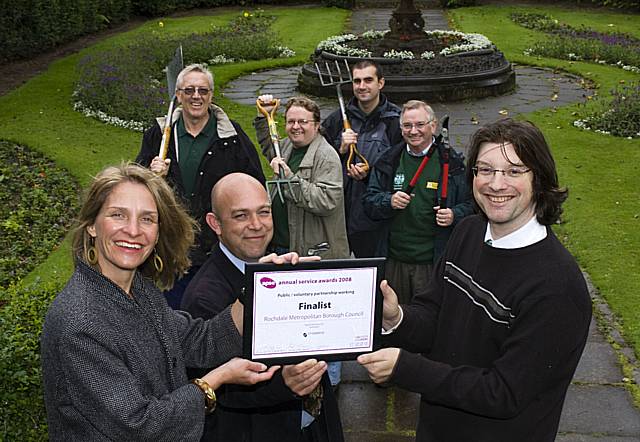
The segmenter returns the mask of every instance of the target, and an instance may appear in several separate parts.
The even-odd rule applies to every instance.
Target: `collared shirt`
[[[213,141],[218,138],[217,129],[217,121],[214,115],[210,113],[208,121],[199,134],[192,136],[186,129],[183,117],[181,116],[176,125],[176,130],[178,146],[178,162],[186,195],[191,195],[194,189],[197,177],[198,170],[203,156]]]
[[[490,227],[490,223],[487,223],[487,226],[484,239],[485,243],[495,248],[506,249],[514,249],[528,246],[543,240],[547,235],[547,230],[545,226],[539,223],[535,214],[527,223],[518,229],[503,237],[495,240],[492,237]]]
[[[221,250],[224,254],[230,261],[240,272],[244,274],[245,272],[245,268],[246,262],[238,258],[221,242],[219,242],[219,245]]]
[[[407,151],[409,155],[416,157],[421,157],[425,156],[432,145],[435,141],[435,137],[432,136],[432,140],[430,144],[420,153],[418,154],[414,153],[410,148],[408,144],[406,146]]]

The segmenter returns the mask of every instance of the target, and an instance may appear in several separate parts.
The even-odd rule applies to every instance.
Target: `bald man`
[[[231,384],[218,393],[218,408],[207,420],[202,440],[281,442],[295,442],[316,441],[339,442],[343,441],[342,429],[336,400],[326,373],[327,363],[310,359],[294,366],[284,366],[271,381],[248,388]],[[213,317],[238,299],[243,290],[245,263],[256,262],[264,255],[273,235],[273,224],[269,197],[263,185],[249,174],[233,173],[221,179],[212,189],[211,198],[212,211],[206,215],[206,223],[215,232],[219,239],[210,256],[186,289],[180,308],[197,317],[207,319]],[[303,411],[304,399],[321,382],[324,392],[320,416],[315,418]]]

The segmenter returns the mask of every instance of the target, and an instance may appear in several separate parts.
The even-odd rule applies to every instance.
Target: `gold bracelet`
[[[216,396],[214,391],[207,382],[199,378],[194,378],[191,382],[199,388],[203,393],[205,397],[205,410],[206,414],[210,414],[215,410],[216,406]]]

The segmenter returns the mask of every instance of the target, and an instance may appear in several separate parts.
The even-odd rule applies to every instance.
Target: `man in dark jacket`
[[[396,290],[401,302],[409,302],[411,297],[425,290],[430,276],[433,264],[442,252],[453,227],[462,218],[473,212],[471,198],[464,177],[465,168],[462,155],[450,148],[447,208],[439,208],[442,190],[444,147],[441,137],[433,136],[437,126],[436,114],[425,102],[412,100],[404,104],[400,119],[404,141],[396,145],[379,160],[370,175],[367,189],[363,199],[365,210],[372,219],[387,220],[388,235],[379,243],[386,251],[385,277]],[[413,190],[407,194],[407,187],[419,169],[425,157],[429,157]]]
[[[374,167],[380,157],[394,145],[402,140],[399,122],[400,108],[386,99],[381,92],[384,86],[384,79],[381,67],[373,61],[366,60],[356,63],[352,68],[352,84],[354,96],[346,106],[346,113],[352,129],[343,130],[343,118],[339,109],[326,118],[322,125],[326,133],[325,137],[339,153],[343,164],[346,224],[350,250],[359,258],[376,256],[376,246],[381,238],[382,223],[371,219],[362,211],[362,196],[365,191],[369,171],[364,168],[361,160],[354,158],[355,163],[347,164],[350,143],[356,144],[358,150],[367,160],[370,167]]]
[[[228,173],[242,171],[253,176],[261,182],[265,181],[257,151],[248,137],[238,124],[230,119],[222,109],[212,103],[213,91],[213,76],[207,68],[201,65],[193,64],[185,68],[179,73],[176,83],[176,96],[180,105],[172,117],[172,128],[167,157],[164,161],[158,155],[163,133],[165,118],[161,116],[154,125],[145,132],[136,162],[165,177],[174,190],[188,208],[189,212],[200,224],[201,230],[191,256],[192,266],[188,273],[177,281],[173,289],[165,293],[170,306],[176,309],[180,304],[182,293],[190,280],[207,258],[217,238],[206,225],[205,216],[210,210],[210,193],[216,182]]]
[[[271,381],[248,388],[237,385],[229,385],[219,392],[218,406],[214,414],[207,419],[203,439],[230,442],[304,442],[308,441],[343,442],[342,428],[336,400],[326,372],[327,366],[325,362],[311,359],[293,366],[286,366],[276,373]],[[244,290],[244,270],[246,262],[255,262],[264,255],[273,234],[273,224],[269,199],[265,189],[257,180],[246,174],[232,173],[221,179],[214,188],[211,196],[212,212],[207,214],[206,220],[211,229],[218,235],[219,241],[211,255],[190,283],[184,295],[181,308],[196,317],[207,319],[216,315],[235,302]],[[321,408],[314,410],[314,400]],[[322,394],[321,401],[316,398],[321,390]]]

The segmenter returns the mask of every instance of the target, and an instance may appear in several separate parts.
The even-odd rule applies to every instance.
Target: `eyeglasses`
[[[506,178],[515,180],[520,178],[532,170],[527,168],[521,167],[511,167],[507,169],[496,169],[486,166],[476,166],[472,168],[474,176],[484,178],[492,178],[497,172],[501,172],[504,177]]]
[[[305,126],[311,123],[315,122],[315,120],[300,119],[296,120],[292,119],[290,120],[286,120],[286,125],[289,126],[293,126],[297,123],[300,126]]]
[[[178,88],[178,90],[183,92],[187,95],[189,96],[193,96],[196,92],[201,96],[206,96],[213,90],[205,87],[187,87],[185,88]]]
[[[432,122],[434,120],[430,120],[428,121],[412,123],[402,123],[401,126],[403,130],[410,131],[415,127],[417,130],[421,130],[425,128],[428,124]]]

